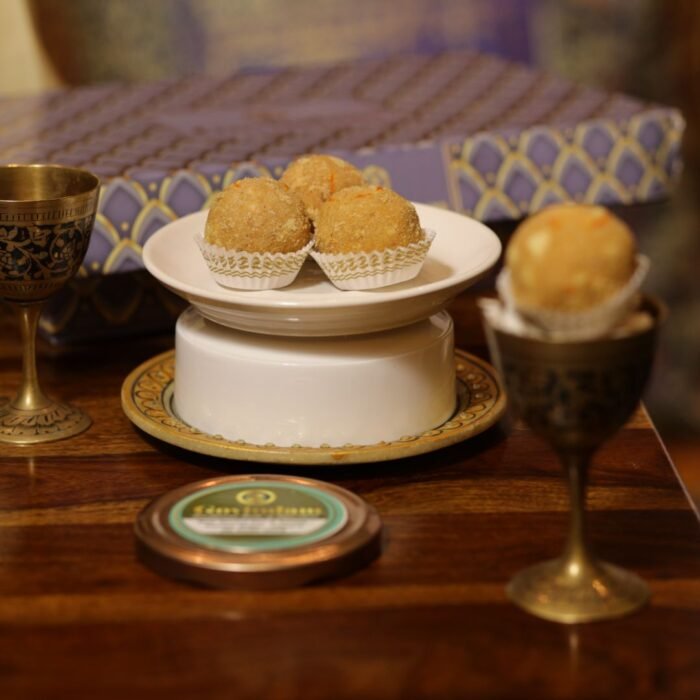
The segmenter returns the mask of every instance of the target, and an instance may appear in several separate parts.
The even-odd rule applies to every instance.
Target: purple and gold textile
[[[679,171],[683,120],[677,111],[579,85],[516,64],[470,52],[448,52],[433,57],[413,55],[343,64],[330,67],[238,72],[223,78],[193,78],[148,84],[99,86],[63,90],[35,98],[0,100],[0,160],[6,162],[48,161],[85,167],[102,176],[104,185],[98,218],[86,262],[87,272],[112,273],[141,267],[140,248],[156,229],[177,217],[206,207],[213,193],[239,177],[263,174],[278,175],[292,156],[309,151],[334,152],[363,168],[369,180],[391,186],[409,199],[442,205],[486,221],[517,219],[550,203],[565,200],[619,204],[649,201],[665,196]]]

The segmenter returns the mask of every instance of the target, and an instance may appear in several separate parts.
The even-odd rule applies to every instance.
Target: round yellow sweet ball
[[[302,249],[312,238],[311,223],[300,198],[274,179],[259,177],[241,179],[231,184],[216,197],[208,213],[204,236],[207,243],[221,246],[229,250],[236,250],[254,253],[289,253]]]
[[[309,216],[314,222],[318,216],[321,205],[325,202],[335,193],[347,187],[356,186],[364,184],[364,179],[361,171],[349,163],[338,157],[322,154],[309,154],[296,159],[285,170],[280,180],[301,198],[305,205]]]
[[[315,247],[320,253],[331,254],[369,252],[404,246],[420,241],[424,236],[416,210],[413,204],[390,189],[373,186],[357,186],[344,189],[334,194],[321,208],[316,222]]]
[[[515,300],[520,306],[535,309],[575,312],[591,309],[603,303],[626,285],[635,271],[636,246],[633,234],[625,223],[602,206],[563,204],[550,206],[525,220],[516,230],[506,250],[506,265],[510,274],[511,289]]]

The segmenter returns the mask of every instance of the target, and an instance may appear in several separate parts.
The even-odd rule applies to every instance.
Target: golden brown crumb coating
[[[582,311],[599,305],[624,287],[634,273],[636,248],[633,235],[625,223],[601,206],[563,204],[551,206],[530,217],[519,226],[510,242],[506,252],[506,264],[510,273],[512,293],[516,301],[523,306],[545,310]]]
[[[423,233],[415,207],[408,201],[390,189],[373,186],[357,186],[344,189],[334,194],[321,208],[316,224],[315,246],[319,252],[328,254],[369,252],[408,245],[423,239]]]
[[[205,241],[232,250],[262,253],[287,253],[299,250],[311,240],[312,233],[310,221],[300,198],[278,182],[270,178],[244,178],[233,183],[220,193],[210,208],[205,227]]]
[[[318,154],[312,154],[303,156],[295,160],[287,167],[280,180],[301,197],[312,220],[316,220],[321,206],[331,195],[347,187],[365,184],[361,171],[342,159],[333,156]]]

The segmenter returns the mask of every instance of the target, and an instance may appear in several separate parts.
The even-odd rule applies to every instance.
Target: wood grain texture
[[[295,473],[332,481],[356,492],[377,508],[385,524],[383,555],[369,567],[350,576],[299,589],[267,592],[207,590],[161,578],[135,561],[132,524],[142,506],[165,491],[211,475],[256,472],[256,465],[195,455],[155,442],[133,427],[120,411],[119,394],[122,380],[135,365],[172,345],[171,337],[143,341],[114,342],[66,353],[43,346],[38,367],[46,389],[89,410],[95,423],[86,434],[66,442],[25,448],[0,446],[0,690],[6,698],[164,698],[200,696],[248,698],[519,698],[700,697],[700,533],[697,520],[644,410],[597,454],[592,472],[589,506],[592,538],[600,555],[640,573],[652,586],[652,605],[628,619],[569,628],[538,620],[508,604],[503,587],[511,575],[524,566],[560,553],[568,510],[563,479],[553,453],[523,426],[506,420],[481,436],[438,452],[396,462],[340,468],[313,468],[261,465],[260,472]],[[12,316],[0,315],[0,394],[11,395],[19,380],[18,347]],[[460,346],[484,354],[473,297],[464,295],[452,306]]]

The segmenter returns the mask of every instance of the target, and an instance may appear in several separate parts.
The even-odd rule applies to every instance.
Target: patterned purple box
[[[408,55],[323,67],[237,72],[223,78],[195,78],[154,84],[114,85],[63,90],[32,98],[0,100],[0,159],[5,162],[56,162],[89,168],[104,178],[99,212],[84,272],[109,275],[142,269],[141,247],[155,230],[177,217],[206,208],[213,193],[240,177],[264,174],[278,175],[293,156],[310,151],[335,153],[361,167],[370,181],[390,186],[409,199],[445,206],[485,221],[515,220],[552,202],[571,200],[616,205],[654,200],[666,196],[681,170],[680,146],[684,123],[679,111],[586,87],[493,57],[462,51],[430,56]],[[123,301],[111,298],[93,305],[108,326],[132,321]],[[71,318],[63,298],[60,316],[55,310],[45,317],[44,329],[56,335],[66,332]],[[138,303],[129,298],[128,307],[136,310]]]

